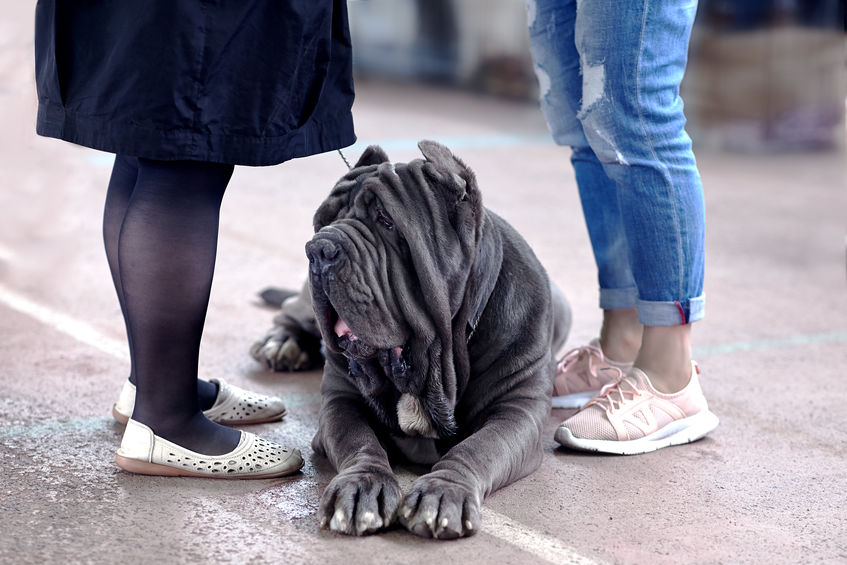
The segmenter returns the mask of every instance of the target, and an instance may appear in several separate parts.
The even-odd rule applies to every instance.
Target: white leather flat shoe
[[[116,463],[120,468],[130,472],[148,475],[198,477],[228,479],[254,479],[279,477],[297,472],[304,464],[299,450],[286,447],[258,437],[254,434],[242,431],[239,443],[233,451],[222,455],[210,456],[191,451],[155,435],[150,427],[131,419],[127,423],[120,447],[116,455]]]
[[[224,425],[236,425],[266,423],[282,419],[286,412],[286,408],[281,398],[251,392],[227,383],[222,379],[214,378],[209,381],[218,384],[218,394],[213,406],[203,412],[208,419]],[[119,422],[125,424],[131,418],[135,401],[136,387],[128,380],[125,381],[118,400],[114,405],[112,411],[113,417]]]

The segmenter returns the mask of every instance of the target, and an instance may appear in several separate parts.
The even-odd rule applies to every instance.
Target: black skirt
[[[351,48],[345,0],[154,0],[139,2],[120,0],[39,0],[36,9],[35,51],[38,100],[37,133],[108,152],[162,160],[196,160],[246,165],[269,165],[347,146],[355,142],[351,110],[353,99]]]

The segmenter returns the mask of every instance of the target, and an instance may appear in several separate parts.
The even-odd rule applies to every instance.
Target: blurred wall
[[[423,80],[474,88],[493,94],[521,98],[535,98],[537,91],[529,49],[524,0],[349,0],[350,25],[354,48],[354,65],[360,75]]]
[[[689,67],[683,86],[683,95],[691,128],[700,143],[747,151],[776,151],[825,147],[842,144],[844,135],[845,89],[847,78],[845,63],[844,0],[701,0],[697,23],[692,38]]]
[[[843,143],[847,74],[845,44],[845,0],[700,0],[683,92],[690,131],[698,144],[748,151],[770,151],[829,147]],[[529,50],[524,0],[349,0],[351,34],[354,46],[354,65],[359,76],[437,82],[500,96],[535,101],[538,91]]]

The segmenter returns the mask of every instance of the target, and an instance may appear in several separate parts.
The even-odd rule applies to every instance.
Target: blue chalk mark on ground
[[[823,333],[799,335],[779,338],[745,341],[720,345],[696,347],[693,352],[696,358],[745,352],[773,350],[801,346],[814,345],[837,342],[847,342],[847,331],[833,331]],[[88,432],[107,429],[116,423],[111,417],[97,417],[95,418],[80,418],[63,421],[49,420],[27,425],[0,426],[0,442],[79,432]],[[281,394],[289,408],[318,403],[320,402],[320,393],[312,393]]]
[[[114,420],[108,417],[98,417],[94,418],[80,418],[63,421],[51,420],[42,421],[34,424],[0,427],[0,441],[27,438],[33,438],[78,432],[86,433],[93,431],[106,429]]]
[[[425,135],[419,138],[401,138],[360,141],[349,147],[341,150],[356,153],[361,153],[370,145],[378,145],[388,152],[392,151],[417,150],[417,144],[422,139],[428,139],[439,142],[452,150],[467,149],[481,149],[511,147],[521,147],[541,145],[553,145],[550,135],[546,134],[516,135],[451,136]]]
[[[693,348],[693,357],[699,357],[756,351],[781,349],[786,347],[790,347],[847,341],[847,331],[833,331],[821,333],[792,336],[787,337],[737,342],[721,345],[697,347]]]
[[[380,145],[386,152],[417,150],[417,143],[423,139],[431,139],[449,147],[453,150],[468,149],[489,149],[509,147],[522,147],[548,145],[555,145],[548,133],[538,133],[540,134],[507,135],[449,136],[429,135],[413,138],[393,138],[361,140],[351,146],[342,149],[343,153],[360,154],[370,145]],[[114,160],[114,154],[97,151],[90,151],[85,155],[89,163],[98,167],[112,167]]]
[[[29,439],[75,433],[85,433],[108,429],[118,424],[112,417],[94,417],[92,418],[78,418],[67,420],[47,420],[27,425],[0,426],[0,442],[14,440]],[[320,403],[320,392],[304,393],[282,394],[287,408],[318,404]]]

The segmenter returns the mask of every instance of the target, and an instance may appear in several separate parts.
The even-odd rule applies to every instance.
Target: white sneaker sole
[[[560,396],[552,396],[552,408],[580,408],[600,392],[599,389],[595,391],[588,391]]]
[[[595,440],[575,437],[567,427],[561,426],[556,429],[555,440],[563,446],[581,450],[624,455],[632,455],[650,452],[669,446],[687,444],[702,438],[716,428],[720,421],[710,410],[704,410],[690,417],[675,421],[647,436],[633,440]]]

